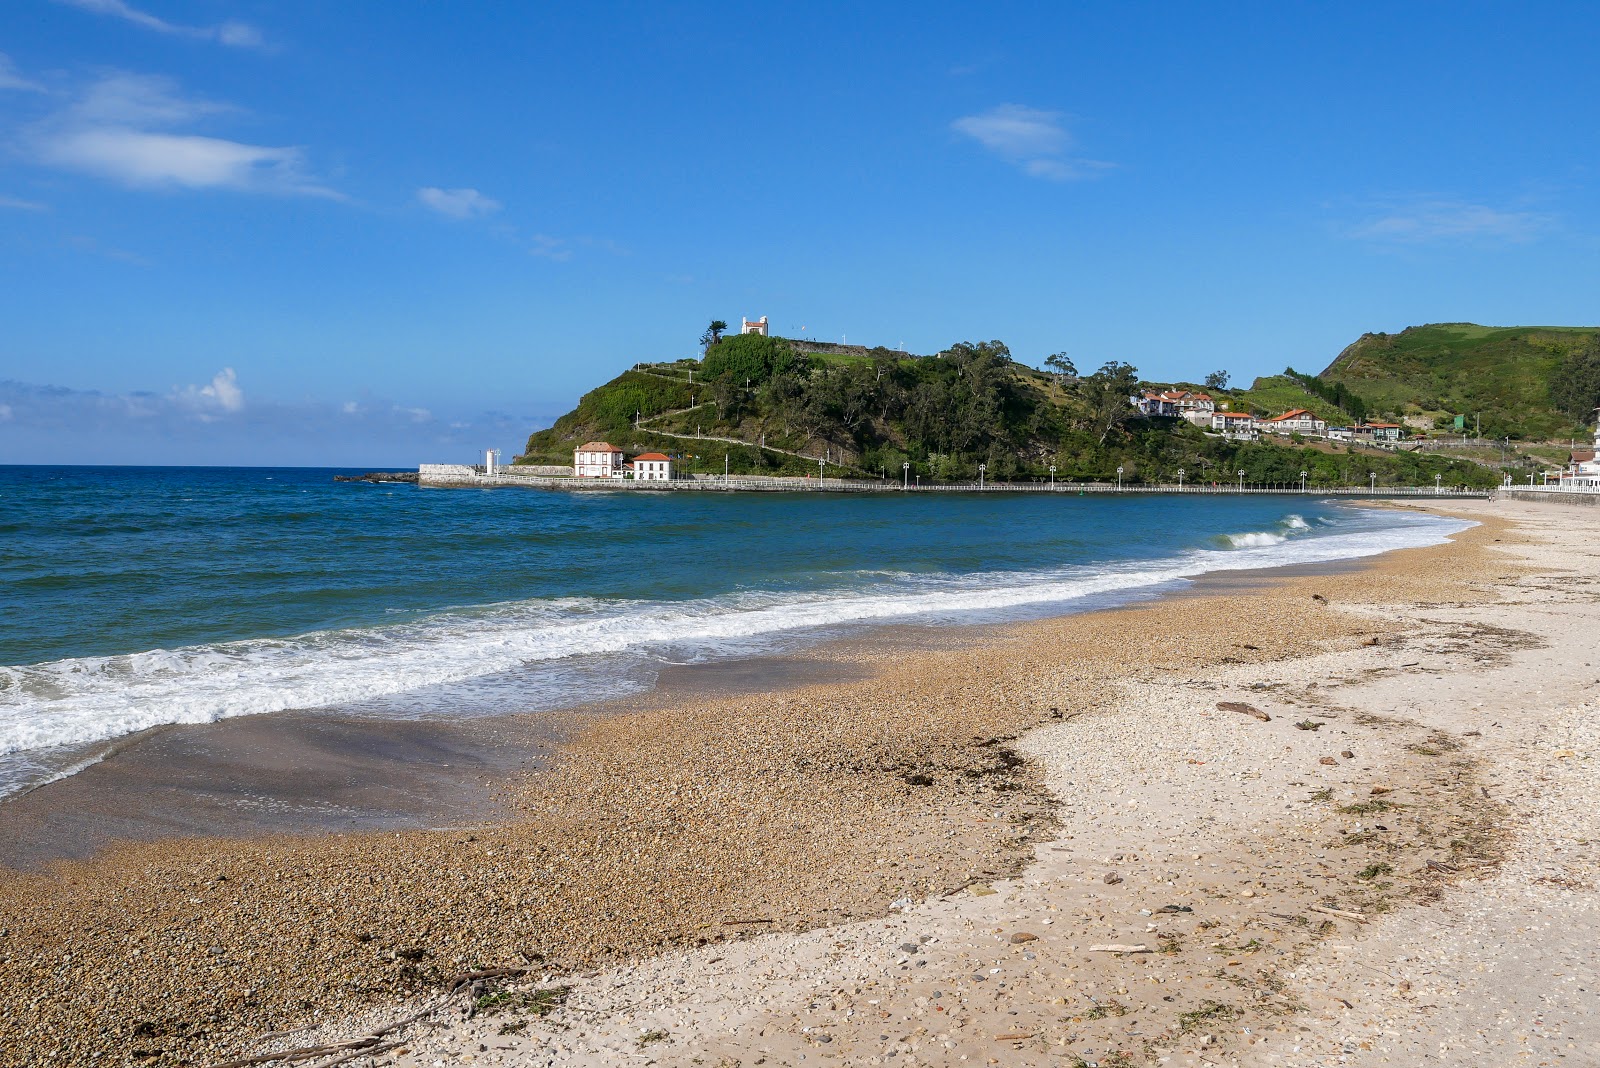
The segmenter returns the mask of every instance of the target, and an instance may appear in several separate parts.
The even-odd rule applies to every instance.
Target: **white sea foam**
[[[1250,532],[1223,536],[1221,540],[1224,545],[1235,548],[1270,546],[1281,544],[1293,537],[1300,536],[1311,532],[1312,527],[1304,518],[1296,514],[1289,514],[1278,522],[1273,530]]]
[[[809,592],[750,592],[684,601],[543,600],[450,611],[417,622],[313,633],[286,639],[262,639],[0,668],[0,755],[108,740],[157,725],[195,723],[281,710],[350,704],[575,657],[688,648],[704,656],[788,632],[856,623],[953,618],[1144,591],[1215,570],[1257,568],[1362,557],[1404,547],[1438,544],[1470,523],[1396,514],[1383,528],[1310,536],[1304,519],[1291,516],[1279,530],[1230,536],[1219,549],[1189,551],[1166,559],[1023,573],[904,575],[862,573],[853,587]]]

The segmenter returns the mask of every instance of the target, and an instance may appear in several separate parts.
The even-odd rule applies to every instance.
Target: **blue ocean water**
[[[435,716],[524,711],[608,696],[649,685],[659,664],[771,652],[874,623],[994,620],[1116,603],[1168,589],[1206,571],[1342,559],[1442,541],[1465,523],[1296,497],[1108,496],[980,494],[664,494],[431,489],[402,484],[334,483],[335,469],[0,467],[0,796],[70,769],[109,741],[152,726],[295,709],[329,709],[373,715]]]

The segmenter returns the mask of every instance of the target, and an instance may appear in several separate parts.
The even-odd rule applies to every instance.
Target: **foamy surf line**
[[[448,613],[410,624],[312,633],[295,638],[251,640],[0,669],[0,756],[103,742],[159,725],[205,723],[231,717],[351,704],[569,658],[690,647],[711,654],[761,637],[847,625],[934,619],[1078,602],[1175,583],[1217,570],[1244,570],[1354,559],[1405,548],[1442,544],[1472,522],[1392,513],[1383,529],[1326,534],[1292,515],[1271,530],[1222,536],[1219,549],[1195,549],[1162,559],[1030,572],[883,576],[856,588],[803,593],[752,592],[677,602],[566,600],[523,602]]]

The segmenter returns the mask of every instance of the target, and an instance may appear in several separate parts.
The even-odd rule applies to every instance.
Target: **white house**
[[[635,481],[669,481],[673,479],[672,460],[667,456],[658,452],[651,452],[636,456],[632,463]]]
[[[763,315],[759,320],[753,321],[741,317],[741,334],[758,334],[764,336],[769,336],[768,316]]]
[[[1357,434],[1369,434],[1375,442],[1395,442],[1400,440],[1403,428],[1400,424],[1380,423],[1366,423],[1357,428]]]
[[[1217,430],[1226,433],[1253,433],[1256,427],[1256,420],[1249,413],[1219,412],[1213,412],[1210,424],[1213,430]]]
[[[1215,410],[1215,403],[1208,394],[1191,392],[1187,390],[1168,390],[1159,392],[1148,391],[1129,399],[1145,415],[1179,415],[1203,425],[1209,422],[1209,413]],[[1197,413],[1206,413],[1206,419],[1190,418]]]
[[[583,444],[576,449],[574,455],[574,473],[576,477],[605,478],[621,478],[624,459],[624,451],[608,443],[596,441]]]
[[[1276,433],[1324,433],[1327,429],[1327,423],[1316,417],[1306,409],[1293,409],[1279,415],[1256,422],[1259,429]]]
[[[1351,440],[1353,432],[1350,427],[1339,426],[1335,427],[1329,427],[1327,431],[1328,438],[1332,441],[1338,441],[1347,442]]]

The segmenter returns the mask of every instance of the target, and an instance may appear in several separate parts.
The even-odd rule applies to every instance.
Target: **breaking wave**
[[[205,723],[229,717],[353,704],[534,667],[593,664],[595,658],[705,659],[746,654],[765,648],[779,637],[861,624],[1001,618],[1043,609],[1069,611],[1132,599],[1214,570],[1259,568],[1356,558],[1400,548],[1438,544],[1471,523],[1428,516],[1393,514],[1378,529],[1315,528],[1299,516],[1288,516],[1272,530],[1227,536],[1219,548],[1189,550],[1158,559],[1030,571],[918,574],[866,570],[837,577],[827,589],[742,592],[714,597],[653,601],[583,598],[539,599],[446,611],[411,622],[315,632],[289,638],[263,638],[0,668],[0,756],[102,742],[158,725]]]

